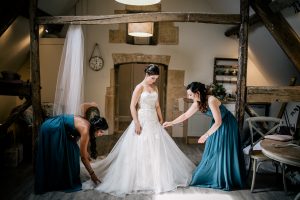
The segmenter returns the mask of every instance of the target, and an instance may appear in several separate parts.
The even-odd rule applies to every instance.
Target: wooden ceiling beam
[[[276,1],[272,1],[269,5],[270,9],[275,13],[280,11],[288,7],[293,6],[291,5],[298,1],[300,0],[274,0]]]
[[[300,100],[300,86],[248,86],[247,89],[247,103],[263,103],[282,102],[299,102]]]
[[[122,23],[145,22],[157,22],[161,21],[178,22],[193,22],[200,23],[223,24],[240,24],[240,14],[218,14],[196,13],[169,12],[152,12],[150,13],[146,13],[124,14],[106,15],[96,16],[64,16],[42,17],[37,17],[36,23],[41,25],[44,24],[84,24],[88,25],[103,24],[118,24]]]
[[[271,10],[275,13],[279,12],[284,9],[291,6],[291,5],[300,0],[278,0],[270,2],[269,6]],[[229,37],[235,35],[239,36],[238,35],[239,31],[239,25],[237,25],[230,28],[225,32],[225,36]],[[260,22],[261,22],[260,17],[259,17],[255,14],[254,14],[250,17],[249,22],[249,29],[254,25]]]
[[[266,28],[267,28],[273,37],[277,42],[283,51],[284,51],[291,61],[296,67],[299,72],[300,72],[300,58],[299,54],[300,50],[300,39],[296,32],[293,29],[285,19],[282,15],[281,13],[275,13],[266,5],[261,2],[261,0],[254,0],[250,2],[252,9],[254,9],[256,13],[261,19]]]
[[[31,84],[23,81],[18,80],[14,80],[10,81],[0,80],[0,95],[17,96],[23,97],[30,98],[31,94]]]
[[[234,26],[230,28],[225,32],[225,36],[229,37],[233,35],[237,35],[238,37],[240,26],[241,25],[237,25],[235,26]],[[249,21],[249,27],[261,21],[259,17],[255,14],[254,14],[250,16]]]

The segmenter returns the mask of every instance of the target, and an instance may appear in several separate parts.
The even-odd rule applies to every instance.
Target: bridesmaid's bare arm
[[[210,136],[215,132],[219,129],[218,128],[222,125],[222,119],[220,109],[219,107],[221,103],[218,99],[213,96],[210,96],[208,100],[208,105],[212,113],[214,119],[214,123],[208,131],[203,135],[202,135],[198,141],[198,143],[204,143],[207,139]]]
[[[189,118],[199,110],[198,105],[197,101],[196,103],[195,101],[188,110],[184,113],[172,121],[170,122],[166,122],[162,125],[165,127],[173,126],[173,125],[184,121]]]
[[[89,158],[90,158],[89,154],[87,150],[88,149],[89,137],[89,130],[90,126],[89,122],[84,119],[80,117],[75,116],[74,119],[74,124],[76,129],[79,133],[81,137],[80,138],[80,152],[81,160],[91,177],[92,181],[96,184],[100,182],[100,181],[95,174],[90,164],[90,162]]]

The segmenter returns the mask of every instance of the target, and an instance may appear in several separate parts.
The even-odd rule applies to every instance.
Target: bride
[[[195,166],[183,153],[178,147],[162,126],[163,120],[158,98],[158,92],[157,88],[154,84],[159,76],[159,69],[157,65],[151,64],[145,68],[145,78],[141,83],[137,85],[133,93],[131,101],[130,108],[133,120],[106,158],[102,160],[96,160],[92,165],[97,176],[101,180],[101,184],[95,186],[91,180],[83,183],[83,189],[90,189],[95,188],[96,190],[118,196],[122,196],[133,193],[160,193],[173,190],[180,186],[188,186],[191,180],[191,174]],[[138,103],[139,109],[135,109]]]

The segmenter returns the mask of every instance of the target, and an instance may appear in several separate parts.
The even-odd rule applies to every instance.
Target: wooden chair
[[[261,116],[262,117],[251,117],[246,119],[246,120],[249,124],[250,131],[251,135],[251,143],[249,153],[250,161],[248,174],[250,172],[252,160],[253,162],[253,171],[251,188],[251,192],[253,192],[257,170],[258,170],[260,165],[265,161],[273,161],[264,155],[261,150],[255,150],[253,149],[255,145],[259,143],[266,135],[274,134],[279,128],[282,124],[283,122],[284,121],[278,118]],[[276,168],[276,175],[278,172],[278,165],[274,163]],[[258,134],[259,138],[255,141],[254,142],[254,137]]]

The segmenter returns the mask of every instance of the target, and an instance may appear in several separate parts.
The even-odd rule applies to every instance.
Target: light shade
[[[153,35],[153,22],[146,22],[144,23],[128,23],[128,35],[136,37],[152,37]]]
[[[147,5],[151,5],[159,3],[162,0],[115,0],[118,2],[123,4],[132,5],[142,6]]]

